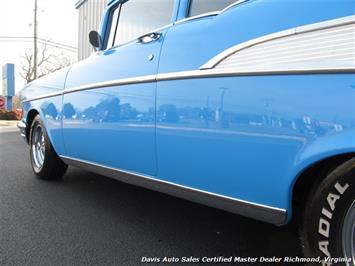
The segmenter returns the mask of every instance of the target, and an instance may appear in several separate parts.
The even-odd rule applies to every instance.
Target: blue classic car
[[[335,264],[334,258],[342,258],[343,265],[355,265],[355,30],[355,0],[313,0],[309,1],[249,0],[115,0],[108,3],[100,32],[93,31],[88,35],[95,51],[92,56],[68,68],[36,80],[25,87],[20,94],[25,114],[18,127],[30,146],[30,156],[34,174],[43,179],[57,179],[63,177],[68,165],[77,166],[123,181],[278,225],[285,225],[294,220],[300,225],[300,234],[305,255],[311,259],[319,256],[326,265]]]

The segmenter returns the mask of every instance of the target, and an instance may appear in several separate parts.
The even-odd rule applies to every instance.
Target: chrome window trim
[[[220,11],[220,13],[222,13],[237,5],[239,5],[248,1],[250,0],[240,0],[238,1],[237,1],[229,5]]]
[[[118,48],[125,45],[136,42],[138,42],[138,38],[134,38],[121,44],[112,46],[109,48],[107,48],[107,46],[106,33],[105,31],[104,42],[104,47],[106,48],[93,53],[94,54],[98,54],[103,53],[112,49]],[[147,32],[142,34],[141,36],[143,36],[150,33],[159,32],[164,30],[174,25],[173,19],[174,15],[175,17],[174,10],[175,7],[173,7],[172,13],[170,21],[172,21],[170,23],[166,24]],[[122,5],[123,4],[129,0],[124,0],[122,1],[118,2],[108,8],[111,9],[116,8],[116,6],[120,5],[120,9]],[[109,3],[106,5],[108,6],[111,4]],[[119,12],[119,17],[120,15],[121,9]],[[116,26],[117,27],[118,27],[118,22]],[[176,3],[174,3],[174,6],[175,6]],[[110,1],[113,2],[114,0]],[[111,12],[113,11],[108,11]],[[115,34],[116,36],[116,31]],[[247,1],[249,0],[245,0]],[[117,32],[117,28],[116,29]]]
[[[200,67],[201,70],[206,69],[211,69],[217,66],[218,64],[231,55],[239,51],[253,46],[259,44],[267,42],[273,40],[281,38],[298,34],[310,32],[329,28],[337,26],[341,26],[351,24],[355,22],[355,15],[340,18],[332,20],[329,20],[312,24],[302,26],[266,35],[241,43],[230,48],[222,52],[214,57],[206,63]]]
[[[126,183],[136,185],[161,192],[196,202],[228,211],[236,214],[240,214],[277,225],[281,225],[285,223],[287,219],[287,211],[284,209],[248,201],[231,197],[193,188],[167,181],[155,178],[155,177],[134,172],[111,167],[85,160],[82,160],[67,156],[59,156],[66,163],[73,166],[82,167],[87,170],[106,176],[113,178]]]
[[[178,20],[174,22],[174,25],[176,25],[192,20],[194,20],[205,17],[215,16],[221,13],[219,12],[221,11],[216,11],[214,12],[209,12],[194,16],[188,17]]]
[[[192,3],[189,3],[189,5],[186,16],[185,18],[178,20],[174,23],[174,25],[183,23],[188,21],[197,19],[205,17],[214,16],[218,15],[237,5],[241,4],[250,0],[239,0],[229,5],[223,9],[219,11],[216,11],[208,12],[193,16],[189,17],[188,14],[190,10],[190,4]]]

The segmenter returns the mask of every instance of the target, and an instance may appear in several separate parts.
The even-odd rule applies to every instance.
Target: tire
[[[34,174],[41,179],[50,180],[57,180],[62,178],[66,171],[68,166],[64,163],[61,160],[54,150],[54,149],[49,139],[43,123],[39,115],[37,115],[34,119],[31,125],[29,140],[30,148],[30,154],[31,164]]]
[[[355,262],[354,258],[355,254],[355,195],[355,158],[353,158],[338,167],[325,177],[326,178],[317,183],[310,195],[305,208],[300,233],[303,246],[304,255],[309,258],[315,258],[320,257],[323,265],[339,265],[354,266]]]

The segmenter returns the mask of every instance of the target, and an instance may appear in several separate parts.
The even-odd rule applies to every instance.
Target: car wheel
[[[323,265],[338,265],[355,266],[355,158],[352,159],[344,163],[331,172],[327,177],[315,186],[306,204],[304,215],[303,224],[300,232],[305,256],[312,258],[321,257]]]
[[[35,175],[42,179],[50,180],[59,179],[63,176],[67,169],[67,165],[61,161],[61,160],[54,150],[52,145],[49,139],[43,123],[39,115],[37,115],[34,119],[31,126],[30,133],[30,151],[31,165]]]

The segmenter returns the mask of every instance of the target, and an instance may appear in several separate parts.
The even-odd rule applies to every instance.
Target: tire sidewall
[[[355,199],[355,158],[337,168],[331,173],[314,190],[311,196],[310,204],[306,206],[306,225],[304,229],[307,235],[306,239],[307,245],[309,250],[306,255],[314,257],[321,257],[323,265],[345,265],[345,263],[336,264],[336,259],[344,258],[342,243],[342,230],[345,217]],[[330,257],[335,260],[329,262]]]

